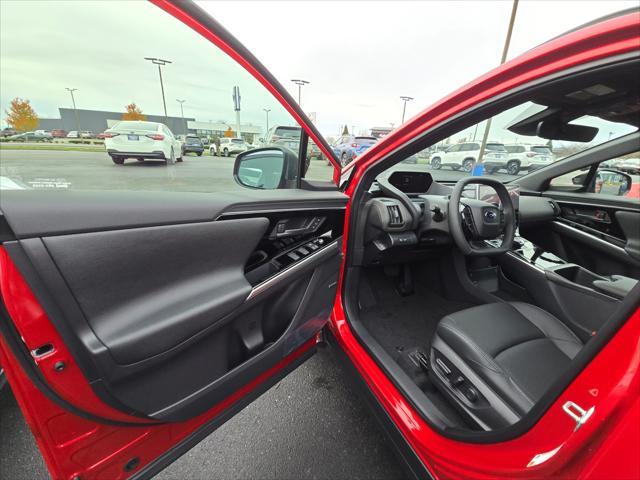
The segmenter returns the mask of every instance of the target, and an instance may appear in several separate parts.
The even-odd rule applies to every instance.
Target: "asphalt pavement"
[[[355,389],[350,378],[329,349],[322,349],[313,357],[247,407],[178,460],[155,477],[159,480],[226,479],[329,479],[338,480],[379,479],[390,480],[404,478],[404,474],[377,423]],[[9,480],[46,479],[48,475],[33,438],[10,391],[6,389],[0,393],[0,478]]]
[[[24,188],[45,188],[99,190],[151,190],[201,192],[215,192],[242,189],[234,180],[232,174],[235,157],[219,157],[206,154],[200,157],[193,154],[184,155],[184,162],[168,165],[158,161],[148,161],[140,162],[134,159],[127,160],[124,165],[116,165],[105,152],[26,150],[12,150],[0,148],[0,176],[7,177]],[[306,178],[327,181],[332,179],[332,168],[323,160],[313,159]]]

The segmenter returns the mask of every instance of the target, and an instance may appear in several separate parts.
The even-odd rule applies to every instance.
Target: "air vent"
[[[398,205],[388,205],[387,208],[389,215],[389,226],[395,226],[402,225],[403,221],[400,209]]]

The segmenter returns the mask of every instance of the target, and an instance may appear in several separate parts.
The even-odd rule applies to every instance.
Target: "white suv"
[[[439,169],[445,166],[450,167],[455,170],[462,170],[470,173],[478,158],[481,146],[481,142],[465,142],[452,145],[446,149],[437,151],[432,156],[430,162],[431,168],[435,169]],[[498,166],[506,166],[506,151],[503,143],[489,142],[486,145],[483,162],[486,165],[490,164],[492,169]]]
[[[508,160],[507,169],[509,172],[509,165],[512,165],[511,169],[517,171],[522,170],[532,171],[539,168],[543,167],[552,163],[554,159],[552,151],[548,146],[544,145],[513,144],[509,145],[504,145],[508,154]],[[517,170],[515,166],[517,164]]]
[[[224,137],[220,139],[220,145],[217,147],[215,143],[210,144],[209,151],[211,155],[222,155],[226,157],[244,152],[250,149],[248,145],[243,138],[238,138]]]

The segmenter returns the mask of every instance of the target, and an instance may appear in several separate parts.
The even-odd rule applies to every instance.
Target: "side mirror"
[[[266,147],[247,151],[240,154],[236,157],[233,174],[236,182],[244,187],[256,189],[280,189],[293,187],[297,178],[298,162],[297,156],[290,149],[275,147]]]
[[[623,196],[630,191],[633,181],[631,176],[618,170],[608,169],[599,169],[596,176],[596,183],[595,188],[597,193],[620,196]]]
[[[571,180],[573,185],[583,185],[585,182],[589,172],[586,172],[573,177],[572,178]]]

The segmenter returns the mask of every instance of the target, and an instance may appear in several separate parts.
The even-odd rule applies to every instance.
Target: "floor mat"
[[[399,352],[411,347],[420,347],[428,352],[437,324],[441,318],[451,313],[474,306],[469,303],[445,299],[423,284],[415,284],[415,294],[403,297],[398,293],[392,280],[387,277],[381,272],[369,272],[368,279],[376,304],[361,310],[360,315],[361,320],[380,344],[395,358]]]

